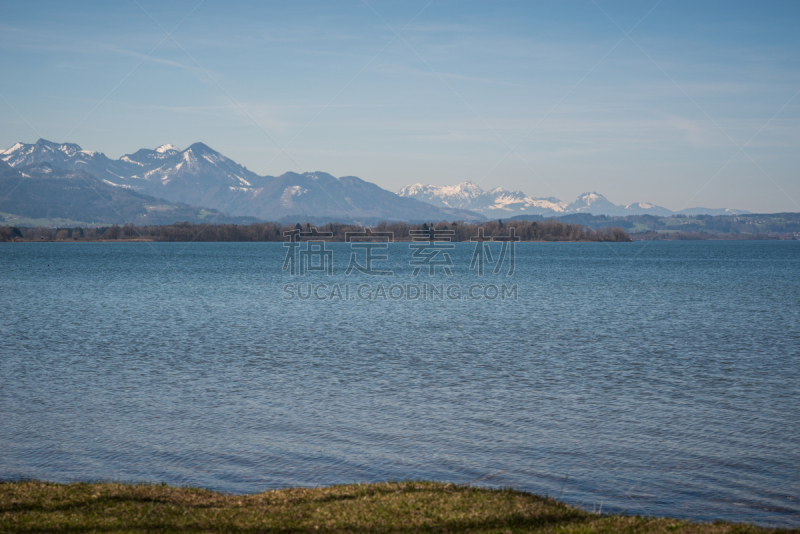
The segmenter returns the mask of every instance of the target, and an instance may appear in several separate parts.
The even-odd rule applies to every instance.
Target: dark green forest
[[[301,224],[262,223],[244,224],[198,224],[183,222],[169,225],[151,226],[137,226],[130,224],[93,228],[0,227],[0,241],[133,241],[138,240],[172,242],[196,241],[201,242],[276,242],[291,239],[323,239],[329,241],[345,241],[348,233],[366,233],[364,226],[329,223],[316,228],[309,223]],[[401,222],[382,222],[371,228],[371,232],[390,234],[393,241],[409,241],[414,237],[430,236],[432,228],[436,240],[447,240],[459,242],[469,241],[481,235],[486,239],[514,236],[521,241],[541,241],[626,242],[632,239],[622,228],[614,227],[597,230],[578,224],[566,224],[553,219],[544,221],[489,221],[480,225],[463,223],[410,224]],[[386,239],[385,235],[377,239]]]

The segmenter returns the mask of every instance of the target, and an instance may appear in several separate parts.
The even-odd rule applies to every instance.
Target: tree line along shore
[[[703,523],[677,519],[595,512],[569,506],[554,499],[508,489],[487,489],[464,485],[416,481],[347,485],[317,488],[291,488],[246,495],[225,494],[202,489],[149,484],[89,483],[60,484],[32,481],[0,482],[0,532],[227,532],[346,533],[354,532],[387,533],[438,532],[576,534],[612,533],[651,534],[756,534],[800,532],[795,530],[769,528],[726,522]]]
[[[687,241],[728,240],[745,240],[749,241],[772,240],[797,240],[798,236],[794,234],[745,233],[718,233],[696,232],[685,232],[681,231],[663,232],[650,231],[630,234],[633,239],[639,241]]]
[[[365,226],[331,223],[315,227],[309,223],[283,224],[277,223],[229,224],[198,224],[183,222],[169,225],[151,226],[137,226],[130,224],[95,227],[54,228],[42,227],[0,227],[0,241],[153,241],[176,242],[196,241],[201,242],[278,242],[290,239],[307,240],[346,241],[348,233],[366,233]],[[451,222],[409,224],[402,222],[383,222],[368,229],[372,232],[391,236],[392,241],[410,241],[415,237],[430,235],[432,229],[436,240],[448,240],[458,242],[468,242],[480,236],[488,240],[512,237],[522,241],[623,242],[631,241],[631,237],[620,227],[605,228],[596,230],[580,224],[570,224],[552,220],[530,222],[514,220],[510,221],[489,221],[479,224]]]

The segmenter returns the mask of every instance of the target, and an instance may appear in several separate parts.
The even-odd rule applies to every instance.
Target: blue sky
[[[486,189],[499,186],[539,197],[555,196],[570,201],[584,191],[598,191],[616,203],[651,202],[676,210],[692,206],[741,208],[759,212],[800,211],[800,6],[795,2],[560,1],[530,2],[405,1],[401,2],[247,2],[138,0],[127,2],[16,2],[3,5],[0,20],[0,147],[37,140],[69,141],[116,158],[140,148],[172,143],[181,148],[200,140],[259,174],[311,171],[358,176],[391,190],[416,182],[444,185],[472,179]]]

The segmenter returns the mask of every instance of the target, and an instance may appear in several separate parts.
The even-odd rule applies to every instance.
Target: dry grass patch
[[[195,488],[179,488],[160,485],[97,484],[81,483],[68,485],[36,482],[0,482],[0,532],[282,532],[364,532],[373,533],[430,532],[535,532],[559,534],[609,533],[613,532],[674,534],[679,533],[735,534],[779,532],[775,530],[722,522],[710,524],[664,519],[591,514],[539,496],[510,490],[491,490],[429,482],[410,482],[339,486],[313,489],[286,489],[251,495],[227,495]]]

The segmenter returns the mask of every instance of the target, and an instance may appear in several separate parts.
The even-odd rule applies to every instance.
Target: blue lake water
[[[464,242],[451,251],[452,277],[437,270],[413,276],[408,243],[393,243],[373,268],[395,271],[393,276],[345,275],[351,252],[350,244],[331,243],[332,273],[311,272],[294,276],[281,268],[287,251],[281,243],[0,243],[0,479],[163,481],[233,492],[256,492],[272,488],[416,478],[512,487],[556,497],[588,509],[711,520],[726,519],[776,525],[800,524],[800,242],[640,242],[636,243],[521,243],[516,246],[515,271],[508,277],[509,256],[495,275],[490,264],[482,277],[468,269],[475,245]],[[516,286],[516,297],[494,292],[492,284]],[[350,299],[330,298],[335,285]]]

